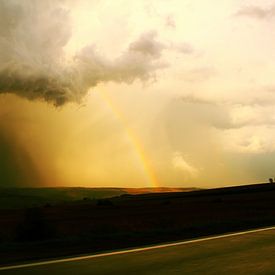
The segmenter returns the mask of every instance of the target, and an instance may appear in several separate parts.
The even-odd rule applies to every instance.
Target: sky
[[[123,0],[0,0],[0,187],[47,186],[122,187],[200,187],[205,188],[263,182],[275,175],[275,77],[275,28],[275,1],[265,0],[204,0],[141,0],[137,1]]]

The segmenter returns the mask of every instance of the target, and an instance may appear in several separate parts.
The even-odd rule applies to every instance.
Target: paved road
[[[74,258],[10,267],[10,269],[0,268],[0,275],[4,274],[11,275],[50,275],[71,275],[102,274],[106,275],[111,274],[136,274],[140,275],[155,274],[161,275],[180,274],[220,274],[224,275],[229,274],[275,274],[275,227],[267,229],[235,234],[231,234],[185,242],[133,250]]]

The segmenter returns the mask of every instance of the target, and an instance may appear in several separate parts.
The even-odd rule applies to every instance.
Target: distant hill
[[[156,188],[124,188],[122,189],[125,193],[133,195],[145,194],[156,193],[162,193],[187,192],[199,190],[201,190],[202,189],[194,188],[173,188],[160,187]]]
[[[19,208],[23,208],[41,206],[45,205],[63,203],[75,201],[88,200],[94,200],[115,197],[128,194],[131,195],[154,193],[186,192],[191,191],[198,190],[195,188],[92,188],[72,187],[52,188],[0,188],[0,209]]]

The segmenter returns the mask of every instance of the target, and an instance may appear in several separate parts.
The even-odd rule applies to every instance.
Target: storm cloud
[[[145,33],[129,44],[124,51],[112,59],[104,57],[96,48],[94,44],[87,45],[72,54],[65,52],[72,35],[71,16],[67,1],[50,1],[2,0],[0,4],[0,93],[13,93],[29,99],[41,99],[59,106],[70,101],[78,102],[87,94],[88,90],[100,83],[110,81],[130,83],[137,79],[146,80],[154,76],[155,71],[164,66],[160,59],[162,52],[166,47],[158,41],[156,32],[150,31]]]

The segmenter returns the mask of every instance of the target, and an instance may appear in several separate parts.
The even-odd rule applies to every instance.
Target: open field
[[[24,209],[0,209],[0,216],[0,260],[0,264],[30,260],[59,257],[140,246],[187,239],[221,233],[238,231],[253,228],[275,225],[275,185],[269,184],[254,185],[189,192],[135,195],[128,194],[108,199],[90,200],[84,200]]]
[[[84,200],[92,200],[108,198],[129,194],[159,193],[168,192],[184,192],[193,191],[197,188],[94,188],[72,187],[46,187],[44,188],[0,188],[0,209],[22,208],[33,207],[37,207],[42,206],[46,204],[56,204],[79,201]]]
[[[207,275],[220,274],[228,275],[235,274],[274,274],[275,266],[274,256],[275,254],[275,229],[258,232],[234,236],[225,236],[216,239],[198,240],[194,242],[173,245],[166,247],[157,247],[152,249],[137,251],[122,252],[121,254],[108,255],[104,255],[97,257],[83,257],[83,259],[65,259],[65,262],[60,261],[34,266],[30,266],[6,270],[0,270],[0,274],[7,275],[42,274],[73,274],[84,275],[93,274],[97,275],[118,274],[161,274],[165,275],[182,274],[203,274]]]

